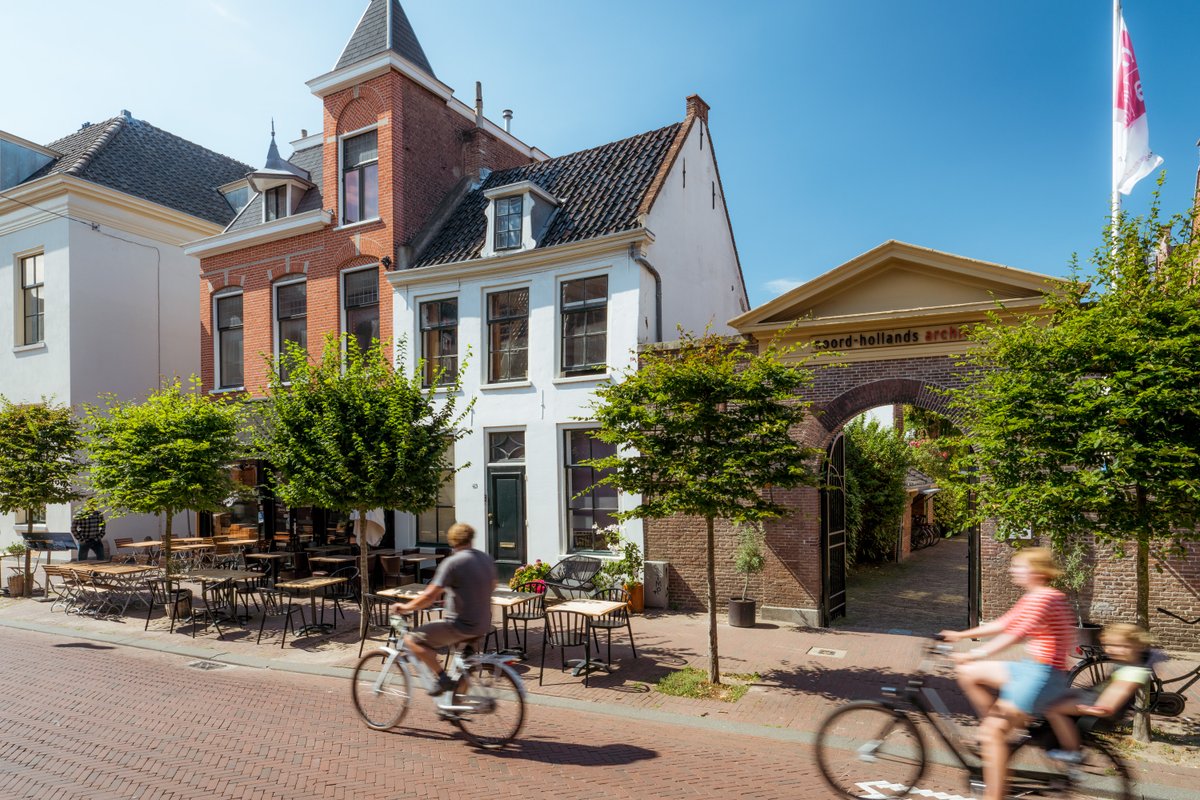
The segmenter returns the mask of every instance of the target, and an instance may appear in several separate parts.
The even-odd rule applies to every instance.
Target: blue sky
[[[1111,4],[1106,0],[822,0],[715,2],[711,0],[489,0],[407,0],[405,8],[438,76],[470,104],[475,80],[483,80],[488,116],[514,108],[514,133],[555,156],[669,124],[682,117],[685,96],[695,91],[710,103],[712,132],[751,301],[756,305],[891,238],[1049,274],[1064,274],[1071,252],[1088,253],[1099,243],[1108,208],[1111,114]],[[0,53],[0,74],[5,75],[0,128],[43,144],[124,109],[167,130],[255,165],[263,162],[272,115],[283,142],[321,126],[321,107],[304,82],[330,70],[366,5],[365,0],[58,0],[52,3],[4,3],[4,29],[28,34],[8,37]],[[1191,92],[1200,68],[1200,2],[1127,0],[1125,10],[1146,92],[1152,148],[1166,159],[1165,207],[1179,211],[1190,204],[1196,175],[1200,109]],[[1125,202],[1130,212],[1145,211],[1154,185],[1147,177]]]

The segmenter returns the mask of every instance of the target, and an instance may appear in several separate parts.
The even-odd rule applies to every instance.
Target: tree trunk
[[[706,567],[708,590],[709,640],[710,651],[709,681],[714,684],[720,684],[717,626],[717,603],[715,569],[715,551],[714,518],[709,515],[706,519]]]
[[[170,580],[173,576],[172,543],[172,526],[173,514],[171,508],[165,511],[166,518],[163,536],[162,560],[166,576]]]
[[[33,583],[32,568],[32,551],[33,531],[33,509],[26,510],[27,522],[27,526],[26,549],[24,555],[24,579],[23,596],[27,598],[32,597],[32,587]]]
[[[1137,534],[1135,563],[1136,583],[1136,605],[1135,612],[1137,624],[1149,631],[1149,552],[1150,540],[1149,531],[1144,528]],[[1136,742],[1149,743],[1151,738],[1149,713],[1143,712],[1136,712],[1133,719],[1132,734]],[[1144,517],[1147,499],[1145,489],[1139,485],[1136,489],[1136,499],[1139,516]],[[1138,705],[1144,708],[1148,705],[1148,694],[1143,688],[1139,693],[1140,700]]]
[[[366,531],[367,509],[358,509],[358,522],[355,529],[357,542],[360,550],[359,559],[360,581],[360,641],[367,637],[369,625],[369,616],[366,610],[368,606],[367,596],[370,592],[369,583],[369,546],[367,542]]]

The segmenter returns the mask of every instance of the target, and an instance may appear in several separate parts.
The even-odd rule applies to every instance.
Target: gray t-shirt
[[[447,590],[446,619],[464,634],[482,636],[489,632],[492,624],[491,595],[496,577],[496,568],[493,559],[483,552],[470,547],[453,553],[441,562],[430,583]]]

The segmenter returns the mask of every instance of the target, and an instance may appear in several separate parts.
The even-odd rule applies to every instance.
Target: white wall
[[[648,216],[647,226],[655,235],[655,241],[647,249],[647,258],[663,277],[663,338],[669,341],[677,338],[677,325],[690,332],[702,333],[707,325],[716,333],[733,333],[727,322],[749,308],[738,268],[731,230],[726,213],[707,126],[697,122],[690,132]],[[714,182],[716,186],[715,209],[712,194]]]

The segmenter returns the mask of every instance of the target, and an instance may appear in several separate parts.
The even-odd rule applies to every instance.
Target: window
[[[20,273],[21,287],[20,304],[23,320],[21,345],[39,344],[45,340],[44,304],[44,254],[40,253],[20,259]]]
[[[283,185],[266,190],[264,198],[264,221],[270,221],[286,217],[288,215],[287,198],[288,187]]]
[[[378,151],[376,130],[343,140],[343,223],[352,223],[379,217],[378,199]]]
[[[442,370],[441,382],[452,382],[457,375],[457,299],[453,298],[420,303],[420,322],[422,353],[424,361],[424,385],[428,386],[432,385],[438,372]]]
[[[434,507],[418,514],[417,544],[430,546],[441,545],[448,545],[447,530],[456,520],[454,499],[455,491],[454,471],[449,471],[443,475],[446,480],[439,489],[437,501]]]
[[[571,551],[593,551],[606,549],[606,543],[596,530],[615,523],[618,506],[617,490],[611,486],[603,485],[577,498],[580,493],[597,484],[606,473],[580,463],[592,459],[615,455],[615,446],[593,438],[593,429],[565,430],[564,452],[565,458],[566,511]]]
[[[250,199],[250,191],[249,186],[244,185],[223,193],[226,201],[235,212],[240,212],[248,203]]]
[[[31,511],[21,509],[15,511],[15,524],[18,528],[23,527],[27,528],[30,522],[30,516],[32,516],[32,524],[36,526],[46,526],[46,507],[42,506]]]
[[[561,369],[564,374],[584,374],[604,372],[606,361],[607,294],[607,276],[598,276],[574,280],[564,281],[561,286]]]
[[[280,359],[280,377],[283,382],[288,380],[286,365],[282,357],[288,352],[288,343],[293,343],[302,349],[306,348],[307,317],[306,310],[306,281],[301,281],[276,286],[277,354]]]
[[[496,198],[494,202],[495,227],[494,250],[500,250],[517,248],[521,246],[522,234],[522,196]]]
[[[238,293],[216,299],[217,356],[218,360],[217,385],[221,388],[231,388],[243,386],[243,342],[242,295]]]
[[[528,357],[528,288],[499,292],[488,295],[489,371],[489,383],[523,380],[527,377]]]
[[[344,274],[344,314],[346,331],[356,339],[360,352],[364,352],[370,348],[372,341],[379,338],[379,280],[376,266],[371,268]]]

